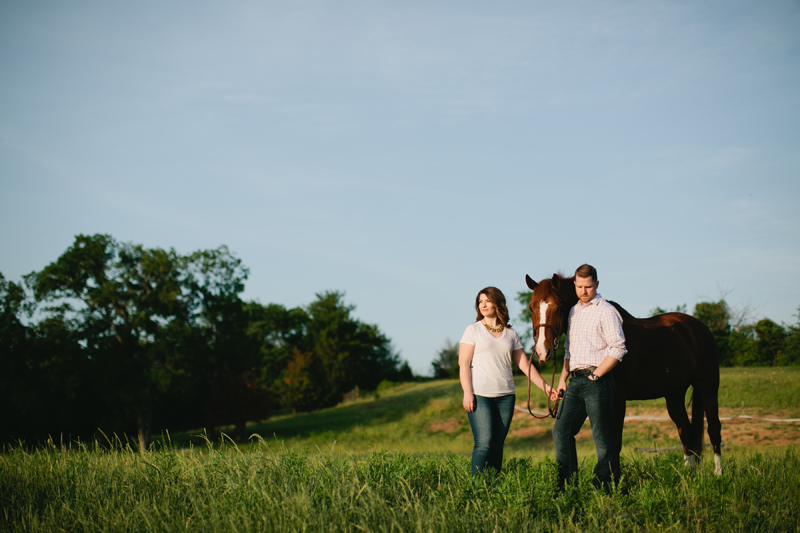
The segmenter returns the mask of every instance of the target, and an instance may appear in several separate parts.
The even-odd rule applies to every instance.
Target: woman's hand
[[[561,395],[558,390],[546,384],[545,386],[546,388],[545,392],[548,396],[550,400],[554,401],[558,401],[561,397]]]
[[[474,395],[470,394],[465,394],[463,398],[463,405],[466,411],[466,412],[470,413],[475,411],[476,403]]]

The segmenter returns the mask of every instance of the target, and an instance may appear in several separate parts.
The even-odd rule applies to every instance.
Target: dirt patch
[[[428,428],[429,431],[434,432],[441,431],[447,433],[453,433],[459,430],[461,426],[461,422],[455,418],[452,417],[445,420],[437,420],[432,423]]]
[[[800,444],[800,422],[775,422],[762,419],[787,419],[791,413],[777,411],[770,413],[754,410],[724,409],[719,413],[722,419],[722,439],[725,447],[783,447],[794,444]],[[635,448],[662,447],[679,447],[680,443],[675,425],[669,418],[666,409],[637,408],[628,408],[623,435],[623,452],[631,451]],[[516,411],[509,435],[510,440],[519,439],[523,441],[543,441],[552,439],[553,419],[549,418],[541,420],[533,418],[525,412]],[[462,430],[462,420],[452,417],[447,419],[434,421],[427,429],[432,432],[443,432],[451,434]],[[590,425],[588,420],[575,438],[580,443],[591,445],[592,439]],[[467,432],[460,436],[472,439],[471,433]],[[744,415],[756,418],[736,418]],[[705,442],[709,441],[706,433]]]
[[[784,419],[791,418],[791,413],[776,410],[772,413],[745,409],[722,409],[719,414],[722,419],[722,439],[725,447],[741,447],[757,445],[761,447],[781,447],[800,443],[800,422],[776,422],[763,419]],[[627,410],[623,436],[623,451],[639,447],[663,447],[680,446],[677,430],[665,409],[632,408]],[[509,437],[525,439],[550,438],[553,419],[537,420],[518,410],[515,415]],[[587,421],[575,439],[580,443],[591,443],[591,434],[590,425]],[[738,418],[743,415],[755,418]],[[707,433],[704,440],[708,442]]]

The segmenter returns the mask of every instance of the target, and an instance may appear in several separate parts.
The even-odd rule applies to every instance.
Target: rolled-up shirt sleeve
[[[611,308],[602,314],[601,321],[602,334],[606,343],[608,352],[606,355],[611,356],[621,362],[623,357],[627,352],[626,341],[622,325],[622,318],[615,308]]]

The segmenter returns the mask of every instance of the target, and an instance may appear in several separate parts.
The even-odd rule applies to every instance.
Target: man
[[[597,464],[594,470],[595,481],[608,491],[612,482],[612,473],[620,460],[614,443],[613,422],[613,403],[615,384],[612,369],[620,362],[627,351],[621,317],[615,308],[597,293],[599,283],[596,269],[586,263],[575,271],[575,287],[579,302],[570,310],[565,350],[565,360],[557,391],[564,395],[553,429],[553,435],[559,474],[559,488],[563,491],[565,482],[577,477],[578,465],[575,437],[588,416],[591,423],[592,437],[596,447]]]

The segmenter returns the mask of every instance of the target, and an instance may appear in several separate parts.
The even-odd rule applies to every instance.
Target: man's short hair
[[[592,266],[588,264],[584,264],[576,269],[575,274],[578,277],[586,278],[591,277],[593,282],[597,282],[597,270]]]

